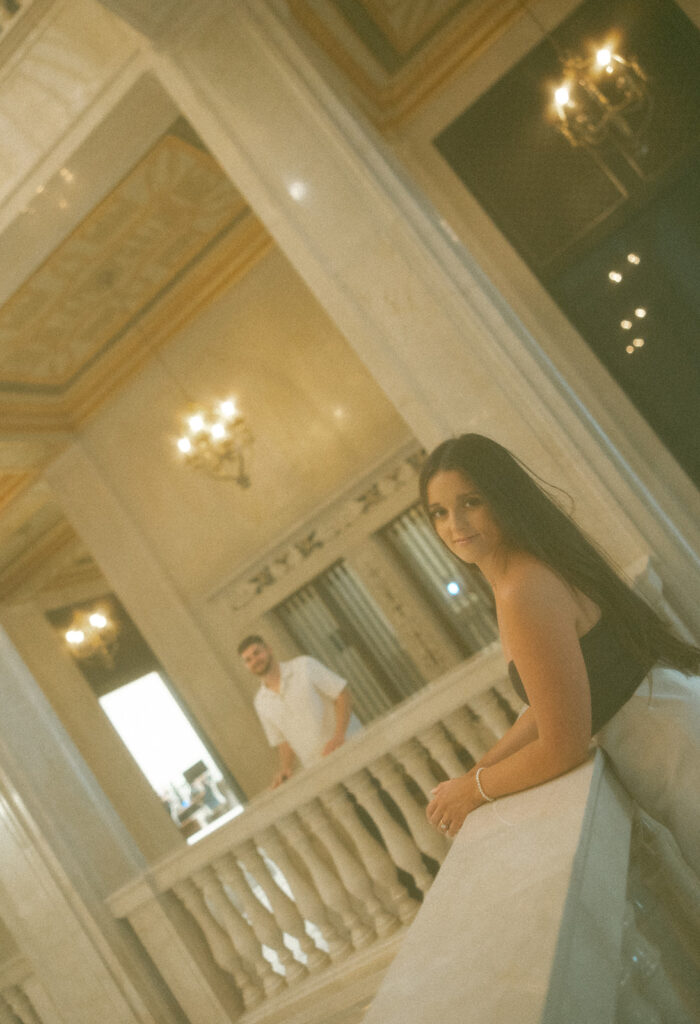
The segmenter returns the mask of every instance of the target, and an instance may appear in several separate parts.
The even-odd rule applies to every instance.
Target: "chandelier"
[[[554,89],[554,105],[557,117],[556,126],[573,146],[596,146],[612,134],[622,141],[632,142],[640,133],[652,105],[646,76],[636,61],[622,57],[609,46],[603,46],[588,57],[569,57],[562,59],[563,81]]]
[[[114,668],[114,657],[117,645],[117,627],[103,611],[96,609],[92,611],[79,611],[74,613],[70,626],[64,635],[72,654],[79,659],[99,658],[107,668]]]
[[[201,406],[194,409],[185,417],[186,431],[177,441],[177,446],[186,463],[194,468],[201,469],[220,479],[230,479],[243,488],[250,487],[250,479],[245,467],[245,450],[252,444],[253,438],[243,416],[239,414],[232,399],[227,399],[207,407]]]

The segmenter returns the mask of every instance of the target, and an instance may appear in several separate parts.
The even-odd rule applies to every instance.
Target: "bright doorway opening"
[[[99,703],[174,821],[189,843],[196,841],[215,828],[243,811],[243,807],[211,754],[203,743],[158,672],[153,671],[100,697]]]

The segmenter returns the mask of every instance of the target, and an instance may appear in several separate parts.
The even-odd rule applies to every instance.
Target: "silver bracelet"
[[[485,792],[483,788],[480,780],[480,776],[483,771],[485,766],[483,766],[478,769],[477,770],[475,778],[478,790],[483,799],[487,802],[495,802],[495,798],[488,796]]]

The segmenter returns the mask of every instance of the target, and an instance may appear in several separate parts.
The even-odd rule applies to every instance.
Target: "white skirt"
[[[700,676],[689,677],[674,669],[657,666],[648,674],[630,699],[597,734],[597,743],[609,755],[618,776],[630,795],[645,811],[671,831],[686,861],[700,878]]]

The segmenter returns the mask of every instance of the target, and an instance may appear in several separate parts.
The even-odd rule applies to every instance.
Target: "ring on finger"
[[[448,823],[442,822],[441,822],[439,826],[440,830],[444,832],[448,831],[449,827]]]

